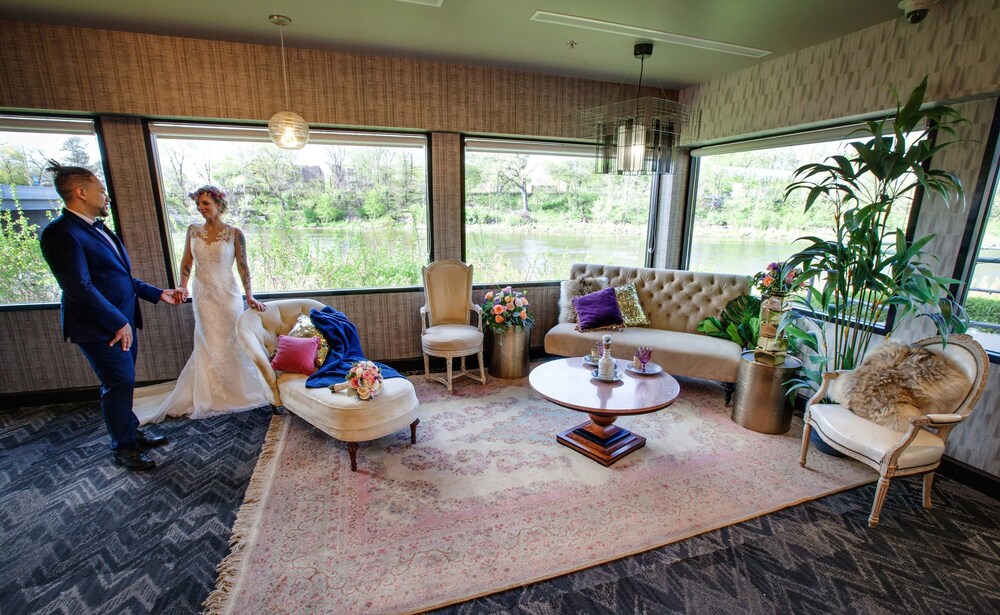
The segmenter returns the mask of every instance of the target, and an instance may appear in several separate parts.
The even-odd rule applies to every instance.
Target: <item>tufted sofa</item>
[[[614,288],[631,282],[635,285],[639,299],[651,323],[650,327],[630,327],[618,332],[612,332],[612,355],[630,361],[637,346],[651,346],[653,350],[652,361],[663,366],[667,372],[676,375],[714,380],[729,384],[727,394],[737,378],[741,349],[735,342],[696,333],[698,322],[709,316],[718,316],[729,301],[740,295],[750,293],[746,276],[660,269],[622,267],[594,264],[575,264],[571,266],[570,278],[605,276]],[[544,348],[547,353],[563,356],[584,356],[607,331],[581,332],[575,330],[575,323],[561,321],[545,335]]]

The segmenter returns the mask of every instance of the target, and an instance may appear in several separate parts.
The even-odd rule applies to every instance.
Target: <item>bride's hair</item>
[[[203,195],[208,195],[218,204],[220,213],[225,212],[228,206],[226,198],[226,193],[216,186],[209,185],[205,185],[188,194],[188,196],[197,203],[198,199]]]

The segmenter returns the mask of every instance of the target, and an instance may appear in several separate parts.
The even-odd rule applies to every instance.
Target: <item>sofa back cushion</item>
[[[572,264],[569,279],[587,276],[607,276],[611,287],[618,287],[630,283],[634,284],[640,301],[650,320],[650,327],[665,330],[694,333],[699,322],[710,316],[718,317],[724,307],[737,296],[750,293],[746,275],[707,273],[677,270],[625,267],[595,264]]]

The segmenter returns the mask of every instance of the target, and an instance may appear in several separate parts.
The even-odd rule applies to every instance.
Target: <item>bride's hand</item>
[[[252,297],[248,297],[247,302],[248,306],[252,309],[262,312],[266,310],[266,305],[262,302],[258,301]]]

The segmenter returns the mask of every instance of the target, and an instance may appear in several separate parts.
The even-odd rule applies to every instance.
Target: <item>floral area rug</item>
[[[357,473],[351,473],[346,447],[292,415],[275,417],[234,529],[231,554],[221,563],[217,588],[205,603],[207,613],[396,613],[417,611],[468,599],[596,565],[874,480],[875,473],[854,461],[829,457],[811,449],[808,468],[798,466],[801,424],[798,418],[787,435],[761,435],[732,423],[719,386],[695,380],[681,380],[681,395],[673,405],[656,413],[619,419],[620,424],[647,438],[646,446],[607,468],[556,442],[555,434],[584,421],[587,416],[546,402],[525,381],[490,380],[487,385],[462,380],[450,395],[442,385],[411,377],[421,403],[416,445],[409,443],[409,430],[360,446]]]

